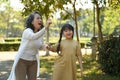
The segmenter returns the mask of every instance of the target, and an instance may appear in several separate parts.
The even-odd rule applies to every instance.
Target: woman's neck
[[[35,33],[38,32],[38,29],[35,29],[34,31]]]

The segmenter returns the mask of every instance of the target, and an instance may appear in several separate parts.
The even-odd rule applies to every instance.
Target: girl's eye
[[[67,32],[67,30],[64,31]]]

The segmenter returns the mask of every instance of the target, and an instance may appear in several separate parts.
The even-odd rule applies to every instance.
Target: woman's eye
[[[36,19],[41,19],[39,17]]]
[[[37,17],[37,19],[42,19],[39,17]]]

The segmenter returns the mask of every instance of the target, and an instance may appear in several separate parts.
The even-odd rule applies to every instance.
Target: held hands
[[[51,23],[52,25],[52,23],[51,19],[48,19],[46,23],[46,27],[45,27],[47,30],[50,25]]]
[[[48,50],[50,50],[50,44],[46,44],[45,47],[46,52]]]

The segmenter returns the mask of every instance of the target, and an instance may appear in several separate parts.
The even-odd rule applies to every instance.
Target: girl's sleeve
[[[54,44],[56,45],[52,45],[50,49],[50,51],[55,52],[57,51],[57,48],[58,44]]]
[[[80,43],[77,42],[76,51],[76,56],[82,56],[81,50]]]
[[[38,38],[43,36],[44,35],[46,30],[44,29],[46,28],[44,28],[39,31],[35,33],[29,28],[27,29],[23,32],[23,37],[27,39],[32,40],[38,39]]]

